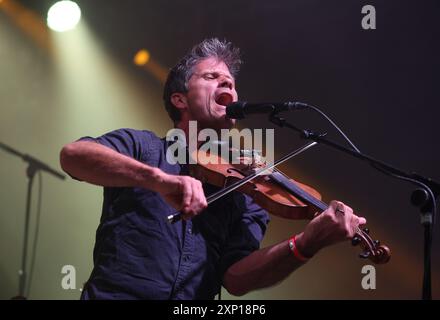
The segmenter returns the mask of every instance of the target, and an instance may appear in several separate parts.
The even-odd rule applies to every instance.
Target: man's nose
[[[220,78],[219,79],[219,87],[233,89],[233,85],[232,80],[226,77],[222,77]]]

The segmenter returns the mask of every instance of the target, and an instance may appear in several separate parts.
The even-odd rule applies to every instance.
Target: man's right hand
[[[154,190],[159,193],[167,202],[182,213],[182,218],[187,220],[197,215],[207,207],[207,201],[200,181],[189,176],[170,175],[161,171],[158,176],[157,183]]]
[[[150,166],[98,143],[89,141],[77,141],[64,146],[61,151],[60,158],[61,165],[64,171],[80,180],[106,187],[140,187],[158,192],[171,205],[182,213],[184,219],[189,219],[199,213],[207,207],[206,199],[203,191],[201,182],[189,176],[180,176],[167,174],[158,168]]]

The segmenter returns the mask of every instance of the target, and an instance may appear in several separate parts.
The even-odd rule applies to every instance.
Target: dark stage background
[[[64,33],[47,31],[38,21],[44,18],[51,1],[14,1],[25,13],[15,15],[5,7],[13,1],[4,0],[0,2],[0,141],[39,158],[59,170],[58,153],[64,144],[85,135],[95,136],[120,127],[129,127],[150,129],[163,136],[171,126],[161,102],[163,75],[193,44],[212,36],[228,39],[242,49],[244,64],[237,80],[240,101],[303,101],[319,107],[335,120],[362,151],[408,171],[414,171],[440,181],[440,160],[438,123],[440,91],[439,1],[327,1],[305,0],[283,1],[149,1],[77,0],[83,13],[78,29]],[[356,258],[358,251],[347,243],[328,248],[282,283],[271,288],[248,294],[240,299],[418,299],[421,295],[423,264],[422,227],[417,209],[410,206],[409,199],[413,186],[381,174],[365,164],[324,146],[318,146],[282,166],[293,177],[318,189],[325,200],[340,199],[367,218],[373,234],[392,249],[393,255],[389,264],[376,267],[376,290],[363,290],[361,268],[370,262]],[[91,272],[94,235],[100,216],[101,189],[68,179],[63,182],[44,175],[43,203],[34,269],[29,295],[30,299],[78,299],[82,284]],[[0,151],[0,201],[2,208],[0,216],[0,298],[7,299],[17,293],[24,223],[26,182],[23,162],[7,153]],[[273,217],[263,245],[270,245],[300,231],[305,223]],[[328,132],[328,138],[344,143],[339,135],[318,116],[309,112],[297,112],[286,117],[302,127]],[[281,155],[304,143],[297,135],[285,129],[275,129],[276,154]],[[434,233],[432,270],[433,297],[440,298],[440,262],[438,234]],[[364,30],[361,26],[363,5],[373,5],[376,10],[376,30]],[[76,290],[66,290],[61,287],[63,265],[73,265],[76,271]],[[256,116],[240,122],[240,127],[274,128],[264,116]],[[133,56],[144,47],[152,56],[144,67],[134,65]],[[35,211],[30,225],[35,226]],[[225,293],[223,298],[234,298]]]

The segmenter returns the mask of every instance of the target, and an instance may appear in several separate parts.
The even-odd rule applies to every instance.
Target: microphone
[[[250,103],[242,101],[237,101],[230,104],[226,108],[226,114],[228,118],[233,119],[245,119],[246,115],[257,114],[262,114],[277,113],[285,111],[292,111],[306,109],[310,106],[301,102],[293,102],[271,103]]]

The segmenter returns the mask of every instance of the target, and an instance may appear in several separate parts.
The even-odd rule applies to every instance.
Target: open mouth
[[[233,102],[233,98],[231,94],[225,92],[220,94],[215,98],[216,103],[223,106],[226,106],[232,103]]]

